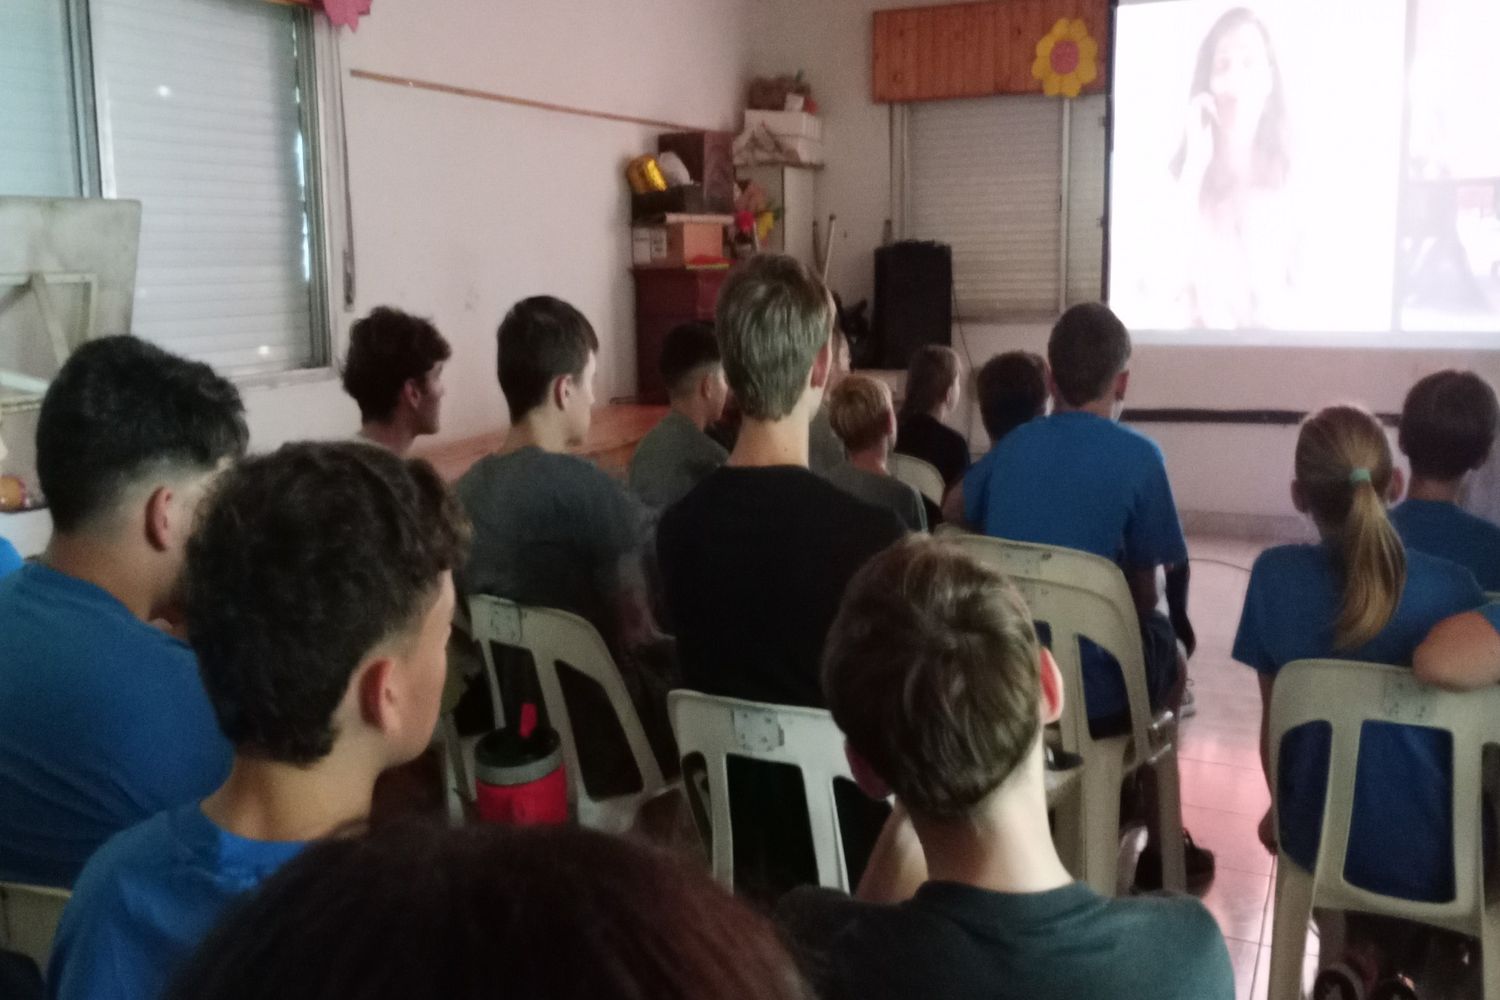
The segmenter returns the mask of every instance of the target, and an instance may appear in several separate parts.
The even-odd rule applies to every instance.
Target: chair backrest
[[[39,969],[45,973],[55,934],[70,893],[66,890],[43,886],[6,882],[0,882],[0,947],[25,955],[37,963]]]
[[[570,797],[581,825],[612,830],[619,824],[609,819],[618,813],[589,796],[582,778],[574,729],[559,674],[560,665],[570,667],[602,687],[620,725],[642,783],[642,789],[631,798],[649,798],[667,787],[664,777],[617,665],[598,631],[584,618],[561,610],[527,607],[496,597],[475,594],[468,601],[471,635],[480,645],[497,714],[500,706],[499,684],[492,643],[527,650],[534,661],[549,721],[561,739]]]
[[[934,466],[922,459],[899,453],[893,453],[888,456],[887,468],[890,474],[898,480],[914,488],[923,496],[939,507],[943,505],[946,489],[946,485],[941,474]]]
[[[1314,871],[1313,906],[1389,914],[1479,937],[1484,908],[1482,809],[1482,761],[1484,744],[1495,741],[1500,717],[1500,687],[1474,692],[1450,692],[1421,684],[1408,668],[1335,660],[1305,660],[1288,664],[1277,674],[1270,712],[1269,729],[1271,774],[1278,777],[1282,739],[1289,730],[1308,723],[1325,722],[1331,727],[1330,761],[1319,848]],[[1360,740],[1365,722],[1388,722],[1451,732],[1453,751],[1452,768],[1455,898],[1447,903],[1418,902],[1384,895],[1351,885],[1343,877],[1349,839]],[[1294,863],[1283,857],[1280,864]]]
[[[669,712],[686,773],[689,758],[700,754],[707,770],[712,871],[717,880],[732,891],[734,883],[734,848],[729,799],[728,756],[793,765],[801,771],[820,885],[849,892],[850,886],[834,791],[834,779],[852,780],[844,750],[844,737],[827,710],[776,705],[715,696],[678,689],[668,695]],[[690,795],[696,794],[691,781],[686,782]]]
[[[944,536],[983,563],[1007,575],[1025,600],[1035,621],[1047,623],[1051,634],[1050,648],[1062,675],[1067,696],[1060,725],[1063,749],[1080,754],[1092,741],[1083,689],[1080,641],[1084,637],[1108,652],[1121,666],[1131,718],[1131,735],[1137,761],[1146,761],[1153,755],[1149,737],[1152,718],[1145,677],[1144,655],[1135,604],[1120,568],[1110,560],[1078,550],[1005,540],[981,535],[967,534]]]

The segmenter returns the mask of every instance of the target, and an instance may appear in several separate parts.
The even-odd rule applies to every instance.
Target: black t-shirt
[[[780,704],[823,707],[818,671],[823,644],[849,580],[867,560],[906,534],[898,518],[891,512],[861,502],[803,467],[782,466],[763,468],[724,467],[710,474],[686,497],[663,514],[658,530],[657,546],[668,612],[676,634],[684,684],[705,693]]]
[[[799,890],[782,901],[776,915],[812,983],[827,1000],[951,1000],[972,998],[1042,1000],[1105,997],[1115,1000],[1233,1000],[1233,972],[1222,933],[1204,906],[1192,897],[1163,895],[1107,900],[1080,882],[1039,893],[1002,893],[950,882],[928,882],[909,902],[892,906],[856,902],[830,890]]]
[[[963,435],[928,414],[915,414],[903,418],[900,422],[895,450],[900,453],[924,460],[935,467],[943,477],[946,486],[951,489],[963,476],[971,463],[968,445]]]

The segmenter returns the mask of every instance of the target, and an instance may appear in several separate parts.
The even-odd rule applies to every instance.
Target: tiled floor
[[[1216,853],[1218,874],[1203,899],[1225,935],[1235,972],[1237,1000],[1266,998],[1270,949],[1275,860],[1258,842],[1257,825],[1270,803],[1260,764],[1258,743],[1260,710],[1257,682],[1248,667],[1232,662],[1230,653],[1252,561],[1263,546],[1252,542],[1198,536],[1189,540],[1192,563],[1190,613],[1198,638],[1198,648],[1189,666],[1198,712],[1183,725],[1180,759],[1184,821],[1198,843]],[[1309,936],[1309,969],[1315,960],[1317,939]]]

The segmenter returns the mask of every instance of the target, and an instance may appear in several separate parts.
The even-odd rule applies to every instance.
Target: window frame
[[[1076,233],[1074,188],[1079,179],[1075,174],[1072,149],[1076,115],[1097,113],[1089,104],[1061,98],[1057,125],[1060,131],[1058,228],[1057,239],[1059,254],[1053,278],[1056,311],[1029,309],[966,309],[961,301],[954,301],[954,322],[1017,324],[1052,321],[1060,312],[1081,299],[1072,296],[1072,256]],[[912,214],[915,181],[911,163],[912,103],[891,104],[891,195],[897,239],[919,238],[913,233]],[[1103,96],[1103,107],[1098,109],[1098,130],[1105,150],[1099,180],[1105,209],[1094,222],[1099,233],[1100,283],[1095,299],[1102,300],[1108,285],[1108,263],[1105,248],[1108,211],[1109,99]],[[991,101],[1012,99],[1013,95],[998,95],[974,100]],[[1102,95],[1090,95],[1080,100],[1088,102]]]
[[[354,273],[341,67],[338,40],[333,26],[305,7],[291,6],[298,65],[297,87],[306,88],[300,101],[306,177],[308,234],[311,275],[309,292],[312,357],[308,365],[276,370],[234,370],[223,373],[242,387],[264,387],[322,381],[337,377],[336,361],[347,339],[342,317],[354,304]],[[108,198],[116,196],[109,144],[101,139],[90,20],[92,0],[65,0],[71,74],[70,79],[79,153],[75,172],[82,198]]]

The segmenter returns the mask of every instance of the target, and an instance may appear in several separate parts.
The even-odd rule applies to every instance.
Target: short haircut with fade
[[[1488,382],[1472,371],[1445,370],[1424,377],[1411,388],[1405,400],[1400,421],[1398,440],[1402,452],[1407,455],[1414,475],[1436,480],[1454,480],[1483,464],[1493,447],[1500,411],[1495,392]]]
[[[996,355],[983,365],[977,377],[977,396],[983,424],[992,442],[1000,440],[1011,430],[1045,412],[1048,393],[1046,382],[1046,362],[1039,354],[1027,351],[1012,351]]]
[[[56,531],[66,533],[82,529],[97,517],[113,510],[133,484],[149,476],[169,477],[183,472],[208,473],[224,460],[240,458],[247,448],[248,434],[242,401],[235,386],[203,363],[186,360],[133,336],[111,336],[84,343],[73,352],[45,393],[36,431],[37,471]]]
[[[860,451],[876,444],[888,433],[890,419],[894,411],[891,391],[885,383],[871,376],[851,374],[837,385],[829,397],[828,416],[832,428],[850,452]]]
[[[440,575],[457,567],[468,538],[465,517],[434,470],[422,460],[405,460],[367,443],[290,443],[272,454],[249,458],[219,481],[189,547],[184,578],[184,606],[189,642],[197,653],[202,679],[223,732],[242,753],[290,764],[309,764],[327,755],[336,739],[331,721],[358,666],[383,643],[405,641],[437,599]]]
[[[823,283],[799,261],[785,255],[760,255],[740,265],[727,279],[717,300],[716,327],[728,382],[745,417],[774,422],[788,416],[801,398],[818,351],[831,340],[833,301]]]
[[[517,302],[504,317],[498,329],[498,380],[514,422],[545,402],[554,380],[560,377],[582,375],[590,355],[598,353],[599,341],[589,321],[571,304],[551,296],[534,296]]]
[[[1039,644],[1027,608],[1005,579],[948,542],[911,538],[876,556],[852,579],[826,643],[822,669],[823,688],[831,713],[853,749],[868,763],[913,813],[942,820],[969,817],[1014,771],[1028,755],[1039,734]]]
[[[435,366],[451,358],[451,347],[429,320],[410,315],[394,307],[380,306],[353,324],[342,379],[344,389],[358,403],[363,421],[388,421],[397,409],[402,388],[409,380],[424,378]]]
[[[674,397],[689,393],[696,387],[696,377],[708,370],[722,365],[720,349],[711,323],[704,321],[691,321],[671,328],[664,340],[659,361],[659,370],[669,394]]]
[[[1083,406],[1104,396],[1114,378],[1127,369],[1131,353],[1131,340],[1125,326],[1109,308],[1099,303],[1086,303],[1071,307],[1056,322],[1049,338],[1048,359],[1059,394],[1071,406]]]

